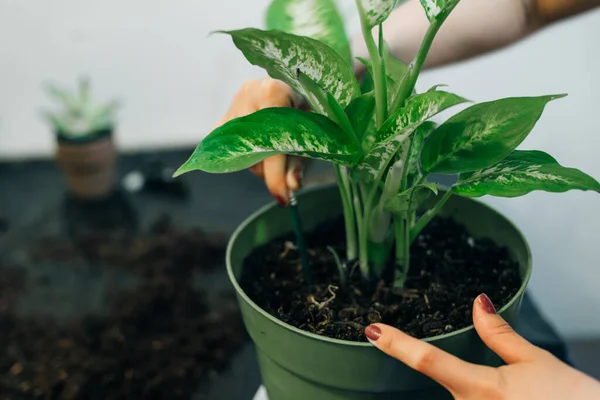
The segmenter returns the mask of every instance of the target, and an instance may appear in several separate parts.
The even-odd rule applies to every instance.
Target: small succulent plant
[[[47,84],[46,89],[47,93],[62,104],[62,110],[55,112],[45,112],[44,116],[53,127],[58,137],[66,139],[80,139],[93,137],[113,128],[115,121],[115,114],[119,105],[119,101],[112,101],[102,105],[94,104],[91,99],[90,82],[89,78],[85,77],[79,79],[78,90],[74,95],[67,90],[54,84]]]

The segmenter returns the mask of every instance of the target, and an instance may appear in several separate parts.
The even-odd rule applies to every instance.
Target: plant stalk
[[[356,225],[354,211],[352,205],[352,197],[348,181],[347,172],[342,170],[339,165],[334,165],[334,168],[341,197],[344,217],[346,238],[346,256],[347,260],[352,260],[357,258],[357,248]]]
[[[373,68],[373,79],[375,88],[376,108],[376,125],[378,129],[387,119],[387,113],[388,109],[387,102],[387,92],[386,88],[387,84],[386,80],[385,71],[382,67],[382,59],[378,50],[377,46],[373,37],[371,29],[366,19],[366,14],[361,2],[361,0],[356,0],[356,4],[359,12],[361,23],[361,27],[364,39]],[[380,24],[380,30],[382,30],[382,26]]]
[[[356,224],[353,206],[353,199],[347,171],[342,169],[339,165],[334,164],[334,170],[336,175],[337,185],[339,189],[342,202],[346,237],[346,256],[347,260],[353,260],[357,258],[357,247]],[[326,116],[339,125],[353,137],[359,147],[360,143],[357,135],[352,128],[352,126],[347,116],[344,112],[336,112],[330,105],[326,93],[321,90],[316,90],[315,95],[323,107],[325,111]],[[314,110],[318,109],[314,103],[307,99],[308,103]],[[307,79],[307,77],[301,74],[300,79]]]
[[[421,217],[410,231],[410,243],[412,243],[420,233],[435,216],[436,216],[452,195],[452,191],[450,188],[444,195],[437,203],[433,208],[429,210]]]
[[[396,110],[400,108],[413,91],[423,65],[436,35],[446,18],[441,18],[434,21],[429,25],[420,48],[414,59],[409,66],[409,70],[404,80],[403,80],[398,93],[394,100],[392,109]]]
[[[292,194],[290,201],[290,208],[292,213],[292,217],[293,223],[297,238],[297,244],[298,248],[301,258],[301,262],[304,279],[307,284],[312,285],[314,281],[308,255],[308,251],[307,246],[304,239],[304,234],[298,209],[298,205],[296,197]]]
[[[393,286],[396,288],[403,288],[407,277],[410,266],[410,225],[409,221],[403,218],[395,218],[394,222],[396,243],[396,268],[394,274],[394,282]]]

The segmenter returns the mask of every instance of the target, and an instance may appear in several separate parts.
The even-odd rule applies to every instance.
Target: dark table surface
[[[125,207],[131,215],[138,229],[144,230],[161,215],[167,213],[176,227],[187,228],[200,227],[205,231],[229,235],[250,213],[271,200],[262,183],[245,172],[222,175],[212,175],[198,172],[184,175],[174,182],[168,178],[176,167],[186,160],[192,149],[121,155],[118,166],[121,190],[119,197],[110,207]],[[66,194],[62,175],[53,161],[0,162],[0,259],[18,261],[27,268],[31,277],[41,273],[38,265],[23,261],[23,253],[28,243],[38,237],[46,235],[66,237],[71,227],[67,222],[76,207]],[[105,303],[102,287],[108,284],[97,271],[87,270],[65,277],[64,269],[49,270],[46,265],[44,273],[54,277],[53,282],[60,282],[52,287],[27,291],[19,301],[18,311],[25,314],[39,313],[64,320],[92,309],[101,309]],[[248,341],[234,357],[227,370],[203,390],[209,399],[251,399],[260,384],[260,377],[252,344]],[[547,349],[563,360],[568,361],[564,342],[539,313],[530,297],[526,296],[523,304],[521,319],[515,328],[535,344]],[[326,165],[315,164],[307,175],[307,182],[322,182],[330,179],[331,172]],[[217,291],[229,286],[224,270],[216,273],[208,288]],[[120,284],[127,285],[128,277],[124,275]]]

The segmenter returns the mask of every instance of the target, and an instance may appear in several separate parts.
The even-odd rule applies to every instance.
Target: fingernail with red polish
[[[282,196],[276,195],[275,198],[276,203],[281,207],[286,207],[287,205],[287,203]]]
[[[495,314],[497,313],[495,308],[492,302],[486,294],[481,294],[478,299],[481,305],[484,310],[485,311],[490,314]]]
[[[365,335],[369,340],[373,341],[377,341],[380,337],[382,333],[380,328],[374,325],[369,325],[365,330]]]

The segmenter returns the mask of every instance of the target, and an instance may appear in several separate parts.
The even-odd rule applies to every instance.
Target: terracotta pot
[[[113,141],[112,132],[108,131],[94,136],[92,140],[72,140],[59,136],[56,157],[57,161],[64,173],[68,184],[69,190],[75,197],[82,199],[96,199],[106,197],[112,193],[115,183],[116,151]]]

